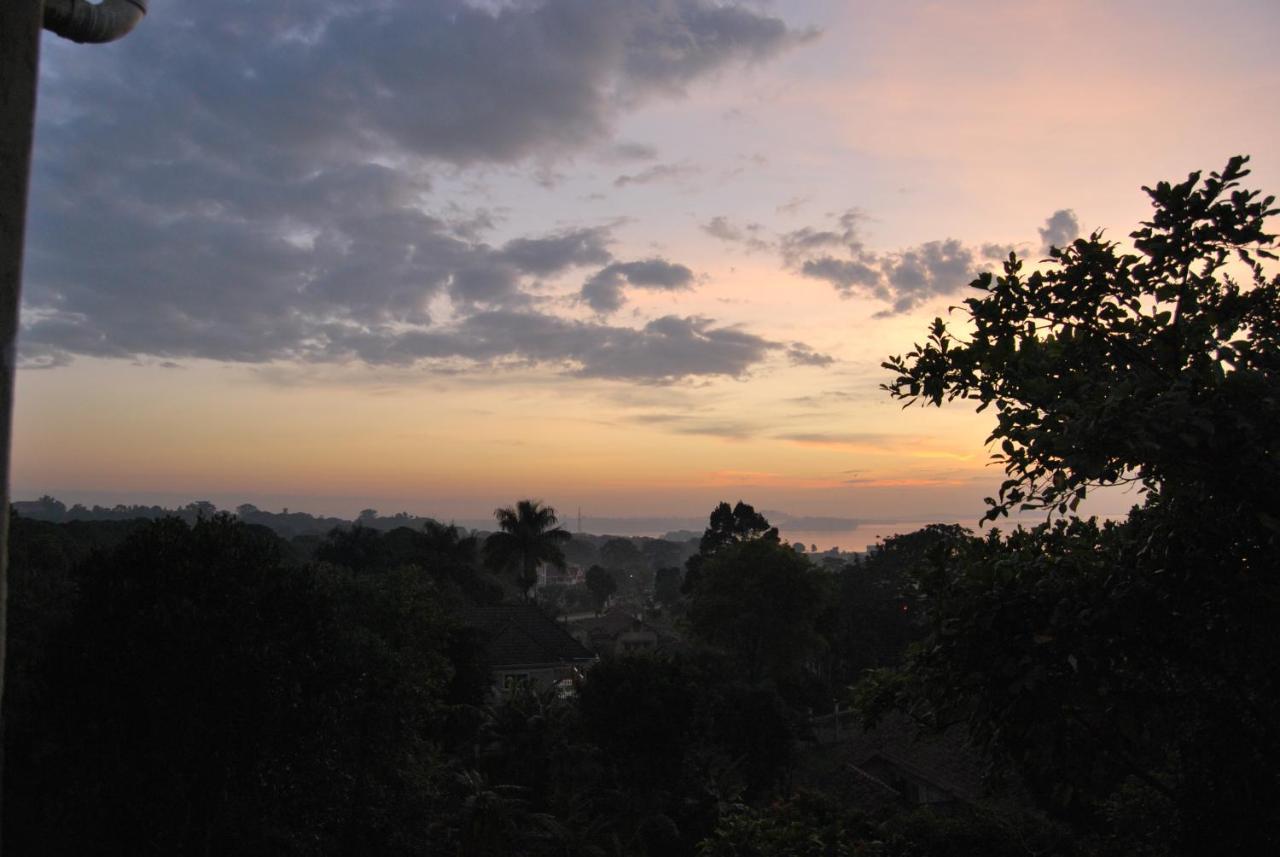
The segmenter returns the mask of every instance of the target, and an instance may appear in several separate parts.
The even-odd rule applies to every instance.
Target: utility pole
[[[2,702],[6,651],[10,457],[15,376],[26,217],[38,73],[41,28],[47,28],[65,38],[81,43],[113,41],[126,35],[145,15],[147,0],[105,0],[96,6],[80,0],[0,0],[0,698]],[[0,741],[3,735],[3,724],[0,720]],[[0,742],[0,770],[3,757]]]
[[[0,697],[2,701],[5,658],[9,513],[9,462],[18,321],[28,187],[40,35],[42,24],[42,3],[37,0],[5,0],[0,5],[0,103]]]

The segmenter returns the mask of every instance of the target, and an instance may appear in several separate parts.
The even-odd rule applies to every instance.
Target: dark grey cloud
[[[584,360],[580,373],[587,376],[652,380],[676,379],[692,375],[723,375],[737,377],[780,345],[753,334],[730,327],[715,327],[714,322],[707,318],[666,316],[647,323],[641,330],[620,329],[592,353],[590,360]]]
[[[1063,209],[1055,212],[1047,219],[1044,226],[1038,230],[1041,240],[1041,251],[1047,255],[1053,247],[1065,247],[1078,238],[1080,234],[1079,222],[1074,211],[1069,209]]]
[[[702,0],[651,0],[620,5],[640,8],[644,13],[629,32],[622,87],[624,95],[635,87],[641,95],[650,88],[679,93],[690,81],[736,60],[759,61],[767,59],[789,44],[812,39],[818,34],[814,31],[792,31],[779,19],[763,15],[753,9],[729,3],[715,3]]]
[[[515,239],[504,245],[499,255],[505,261],[528,273],[541,276],[558,274],[571,267],[607,263],[612,257],[608,249],[610,237],[608,229],[601,227],[570,230],[543,237]]]
[[[487,10],[461,0],[296,0],[287,4],[172,0],[130,38],[127,50],[114,50],[111,72],[92,88],[115,103],[130,99],[113,88],[149,95],[152,105],[136,107],[158,118],[214,126],[228,120],[242,126],[221,131],[266,145],[303,146],[313,150],[393,149],[465,163],[515,158],[554,147],[579,146],[609,130],[618,109],[656,95],[679,91],[701,77],[735,63],[768,59],[801,37],[778,19],[747,8],[701,0],[520,0]],[[49,50],[60,74],[89,77],[90,62],[72,58],[72,50]]]
[[[397,325],[365,326],[337,322],[312,328],[304,341],[294,342],[289,350],[278,349],[272,356],[309,363],[359,361],[376,366],[429,366],[439,370],[542,366],[573,376],[627,381],[646,384],[666,384],[693,377],[720,376],[738,377],[785,345],[735,328],[720,326],[706,318],[663,316],[637,329],[568,319],[533,310],[497,309],[477,312],[453,324],[407,330]]]
[[[626,285],[654,290],[676,291],[689,289],[693,282],[693,271],[686,266],[659,258],[652,258],[644,260],[612,263],[593,274],[582,287],[580,297],[595,311],[602,314],[614,313],[625,304],[624,289]]]
[[[455,356],[483,362],[513,359],[561,367],[577,376],[663,384],[692,376],[720,375],[738,377],[783,345],[733,327],[718,327],[707,318],[666,316],[653,320],[639,329],[568,320],[534,312],[493,311],[474,315],[449,334],[406,338],[397,344],[410,358]]]
[[[765,13],[704,0],[513,0],[486,9],[460,0],[295,0],[286,4],[167,0],[126,42],[94,51],[47,38],[30,223],[22,349],[27,364],[56,365],[78,355],[244,361],[357,359],[375,362],[437,356],[502,362],[492,348],[471,359],[472,346],[458,340],[471,320],[521,312],[536,326],[557,321],[536,312],[530,281],[612,261],[607,228],[588,228],[521,237],[496,247],[483,242],[493,220],[438,198],[431,176],[443,164],[512,163],[532,156],[544,160],[605,140],[617,116],[639,102],[676,91],[731,64],[770,57],[802,37]],[[721,365],[738,374],[740,364],[702,357],[727,351],[718,329],[707,323],[694,338],[690,372]],[[613,345],[585,351],[577,371],[590,374],[630,343],[624,328],[596,328],[589,334]],[[430,307],[442,297],[451,304],[449,327],[432,317]],[[632,331],[642,345],[659,340],[658,332]],[[513,346],[507,356],[535,360]],[[687,375],[671,365],[661,377]]]

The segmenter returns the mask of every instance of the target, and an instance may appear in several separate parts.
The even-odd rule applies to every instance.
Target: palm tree
[[[559,545],[573,538],[569,532],[556,525],[558,520],[554,509],[535,500],[521,500],[515,506],[496,509],[494,514],[501,531],[489,535],[484,544],[485,561],[496,570],[515,570],[517,582],[528,599],[531,588],[537,583],[537,567],[543,563],[549,563],[561,569],[565,568],[565,557]]]

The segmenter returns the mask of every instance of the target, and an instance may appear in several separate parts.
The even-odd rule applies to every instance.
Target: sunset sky
[[[31,201],[14,456],[15,497],[51,493],[69,502],[214,502],[352,515],[364,506],[467,519],[526,496],[589,515],[705,514],[721,498],[797,514],[974,522],[1001,475],[983,444],[990,418],[959,407],[903,411],[878,390],[881,360],[921,339],[927,322],[961,300],[971,277],[1014,249],[1038,261],[1046,245],[1100,228],[1121,239],[1149,212],[1141,185],[1220,167],[1236,152],[1253,155],[1252,186],[1280,192],[1280,3],[1259,2],[712,2],[708,0],[492,0],[153,0],[148,18],[123,42],[93,48],[45,36]],[[1103,498],[1095,511],[1121,511],[1134,496]]]

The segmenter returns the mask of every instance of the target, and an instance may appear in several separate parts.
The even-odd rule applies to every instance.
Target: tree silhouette
[[[694,637],[730,653],[738,662],[746,678],[753,682],[765,677],[784,680],[798,672],[808,657],[820,651],[824,645],[815,624],[828,595],[829,576],[788,547],[769,539],[753,539],[730,545],[705,560],[700,569],[700,580],[693,592],[688,611],[688,628]]]
[[[700,539],[698,553],[686,561],[686,573],[682,588],[684,594],[693,594],[697,588],[704,562],[724,548],[744,541],[763,540],[776,543],[780,540],[777,528],[771,526],[767,519],[750,505],[740,500],[733,508],[726,502],[721,502],[711,513],[708,526]]]
[[[1234,157],[1222,172],[1147,188],[1155,213],[1130,235],[1133,253],[1097,233],[1052,251],[1047,269],[1026,275],[1013,254],[999,277],[985,273],[971,284],[981,294],[964,302],[972,332],[958,337],[938,318],[924,344],[883,364],[897,375],[884,389],[905,403],[965,399],[996,412],[991,436],[1009,476],[988,505],[988,520],[1018,509],[1042,509],[1066,519],[979,540],[963,540],[916,575],[929,631],[900,671],[875,673],[861,694],[869,714],[888,702],[934,724],[967,722],[971,737],[999,762],[1017,770],[1033,795],[1067,818],[1107,829],[1125,853],[1277,853],[1280,834],[1269,822],[1280,802],[1280,577],[1280,433],[1280,278],[1264,268],[1279,248],[1266,223],[1278,213],[1273,197],[1240,188],[1247,158]],[[1145,500],[1124,521],[1102,524],[1070,515],[1095,486],[1139,484]]]
[[[537,580],[537,569],[540,564],[548,563],[562,569],[565,567],[565,557],[560,546],[572,538],[570,533],[557,525],[558,521],[554,508],[542,505],[538,500],[520,500],[515,507],[496,508],[494,515],[501,530],[488,536],[484,544],[485,562],[497,571],[514,571],[517,583],[527,599]]]
[[[750,505],[741,500],[731,508],[727,502],[721,502],[711,514],[709,520],[709,525],[700,540],[699,554],[706,557],[729,545],[737,542],[757,539],[778,540],[778,530],[770,525],[767,519]]]
[[[1134,482],[1162,497],[1195,506],[1224,500],[1265,512],[1272,534],[1279,528],[1271,513],[1280,506],[1280,489],[1275,456],[1280,403],[1275,394],[1280,371],[1280,277],[1267,275],[1262,262],[1275,259],[1276,237],[1266,231],[1268,218],[1280,214],[1273,197],[1238,189],[1248,158],[1238,156],[1204,180],[1195,172],[1183,183],[1146,188],[1156,214],[1130,235],[1137,254],[1128,253],[1098,232],[1051,252],[1051,268],[1024,275],[1022,262],[1011,253],[1000,278],[984,272],[970,285],[983,293],[964,302],[974,330],[967,338],[951,332],[941,318],[934,321],[925,344],[882,364],[898,376],[883,388],[906,405],[960,399],[978,402],[978,411],[994,406],[998,422],[989,437],[1008,475],[986,516],[990,520],[1016,509],[1051,509],[1066,514],[1094,487]]]
[[[609,598],[617,589],[617,584],[612,574],[606,569],[595,564],[586,573],[585,583],[592,595],[597,614],[603,609]]]

